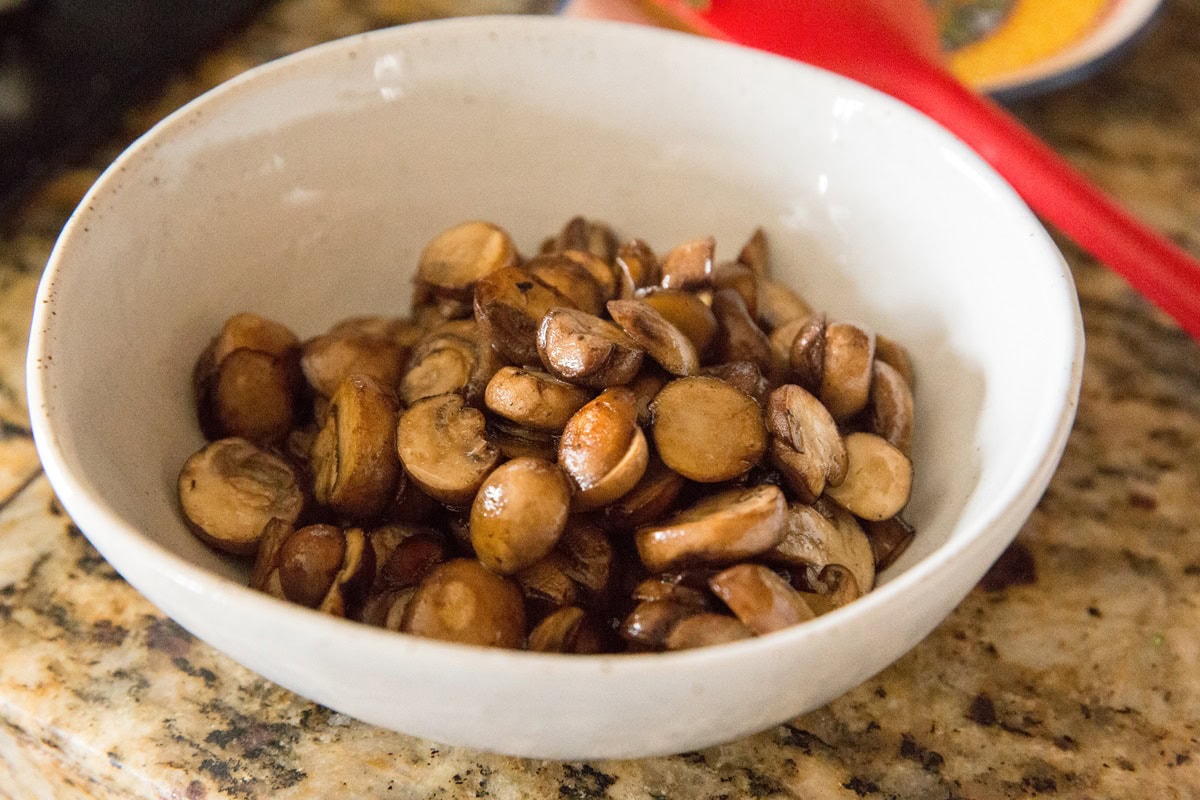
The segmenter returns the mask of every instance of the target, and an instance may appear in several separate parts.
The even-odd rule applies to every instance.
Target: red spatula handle
[[[941,123],[972,147],[1002,175],[1035,211],[1116,272],[1178,322],[1191,336],[1200,339],[1200,265],[1192,255],[1134,218],[996,104],[967,89],[933,60],[936,44],[929,15],[919,0],[711,0],[700,12],[680,0],[646,0],[641,4],[669,17],[677,27],[774,52],[843,74],[895,96]]]

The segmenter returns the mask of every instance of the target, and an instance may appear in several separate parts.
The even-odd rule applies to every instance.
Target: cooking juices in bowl
[[[771,274],[767,234],[757,228],[735,259],[716,265],[714,238],[690,239],[660,256],[642,239],[620,240],[608,225],[576,217],[526,260],[506,230],[487,222],[464,222],[433,237],[420,256],[410,316],[349,318],[303,343],[284,325],[244,312],[229,318],[196,361],[193,384],[200,426],[210,442],[186,461],[178,480],[181,507],[194,534],[221,551],[254,558],[249,585],[278,598],[381,627],[458,643],[576,654],[678,650],[736,641],[799,624],[857,600],[912,541],[913,531],[900,515],[912,489],[913,366],[904,347],[855,323],[829,320]]]

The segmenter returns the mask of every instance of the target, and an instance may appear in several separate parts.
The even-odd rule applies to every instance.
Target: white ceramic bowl
[[[241,76],[171,116],[128,150],[94,187],[62,234],[41,286],[29,354],[28,381],[34,432],[48,475],[68,512],[116,569],[178,623],[250,668],[307,697],[369,722],[444,742],[537,757],[627,757],[689,750],[748,734],[824,704],[885,667],[922,639],[962,599],[1027,518],[1056,465],[1073,417],[1083,352],[1077,302],[1066,265],[1033,215],[987,166],[944,130],[900,104],[847,80],[756,52],[662,31],[605,23],[529,18],[483,18],[413,25],[325,45]],[[526,253],[576,213],[599,217],[659,248],[711,232],[728,258],[758,223],[768,229],[779,275],[834,317],[863,320],[910,346],[919,372],[915,493],[907,514],[920,530],[914,546],[866,598],[814,622],[755,640],[671,655],[575,657],[480,649],[408,637],[317,614],[246,589],[244,571],[191,537],[177,512],[175,482],[181,463],[202,443],[193,415],[189,376],[195,357],[227,315],[247,308],[288,323],[303,337],[351,314],[406,312],[414,259],[429,236],[465,218],[485,218],[508,227]]]

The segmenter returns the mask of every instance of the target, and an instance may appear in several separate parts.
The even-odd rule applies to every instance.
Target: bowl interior
[[[148,558],[168,572],[183,561],[242,582],[242,567],[210,551],[187,532],[177,512],[175,483],[181,464],[201,443],[192,406],[190,371],[198,353],[228,315],[247,309],[286,323],[304,338],[351,314],[407,314],[415,258],[428,237],[466,218],[489,219],[507,228],[527,254],[575,213],[596,217],[663,250],[691,236],[716,235],[719,259],[730,259],[758,224],[767,229],[776,275],[834,318],[862,321],[908,346],[917,365],[916,486],[907,515],[920,531],[915,545],[881,580],[895,581],[921,562],[979,535],[1019,497],[1045,462],[1074,393],[1078,339],[1074,293],[1064,265],[1037,220],[981,162],[936,125],[869,89],[780,59],[658,31],[578,21],[492,18],[415,26],[335,43],[240,78],[170,118],[115,164],[74,217],[51,263],[34,332],[30,372],[39,445],[50,455],[60,492],[84,498],[158,547],[106,553],[119,569]],[[110,525],[83,526],[104,551]]]

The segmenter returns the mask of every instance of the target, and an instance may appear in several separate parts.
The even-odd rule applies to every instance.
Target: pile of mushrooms
[[[280,323],[245,312],[229,318],[196,362],[194,384],[199,423],[208,444],[184,463],[178,486],[182,511],[195,535],[217,549],[253,560],[250,584],[275,597],[384,628],[455,642],[563,653],[638,652],[692,648],[770,633],[839,608],[872,589],[876,576],[902,553],[915,534],[902,517],[912,484],[913,370],[905,348],[859,324],[827,318],[770,275],[767,239],[756,230],[734,261],[717,265],[712,237],[685,242],[660,256],[640,239],[621,244],[608,225],[575,217],[531,258],[523,258],[507,231],[487,222],[466,222],[435,236],[419,258],[414,305],[408,317],[356,317],[304,342]]]

